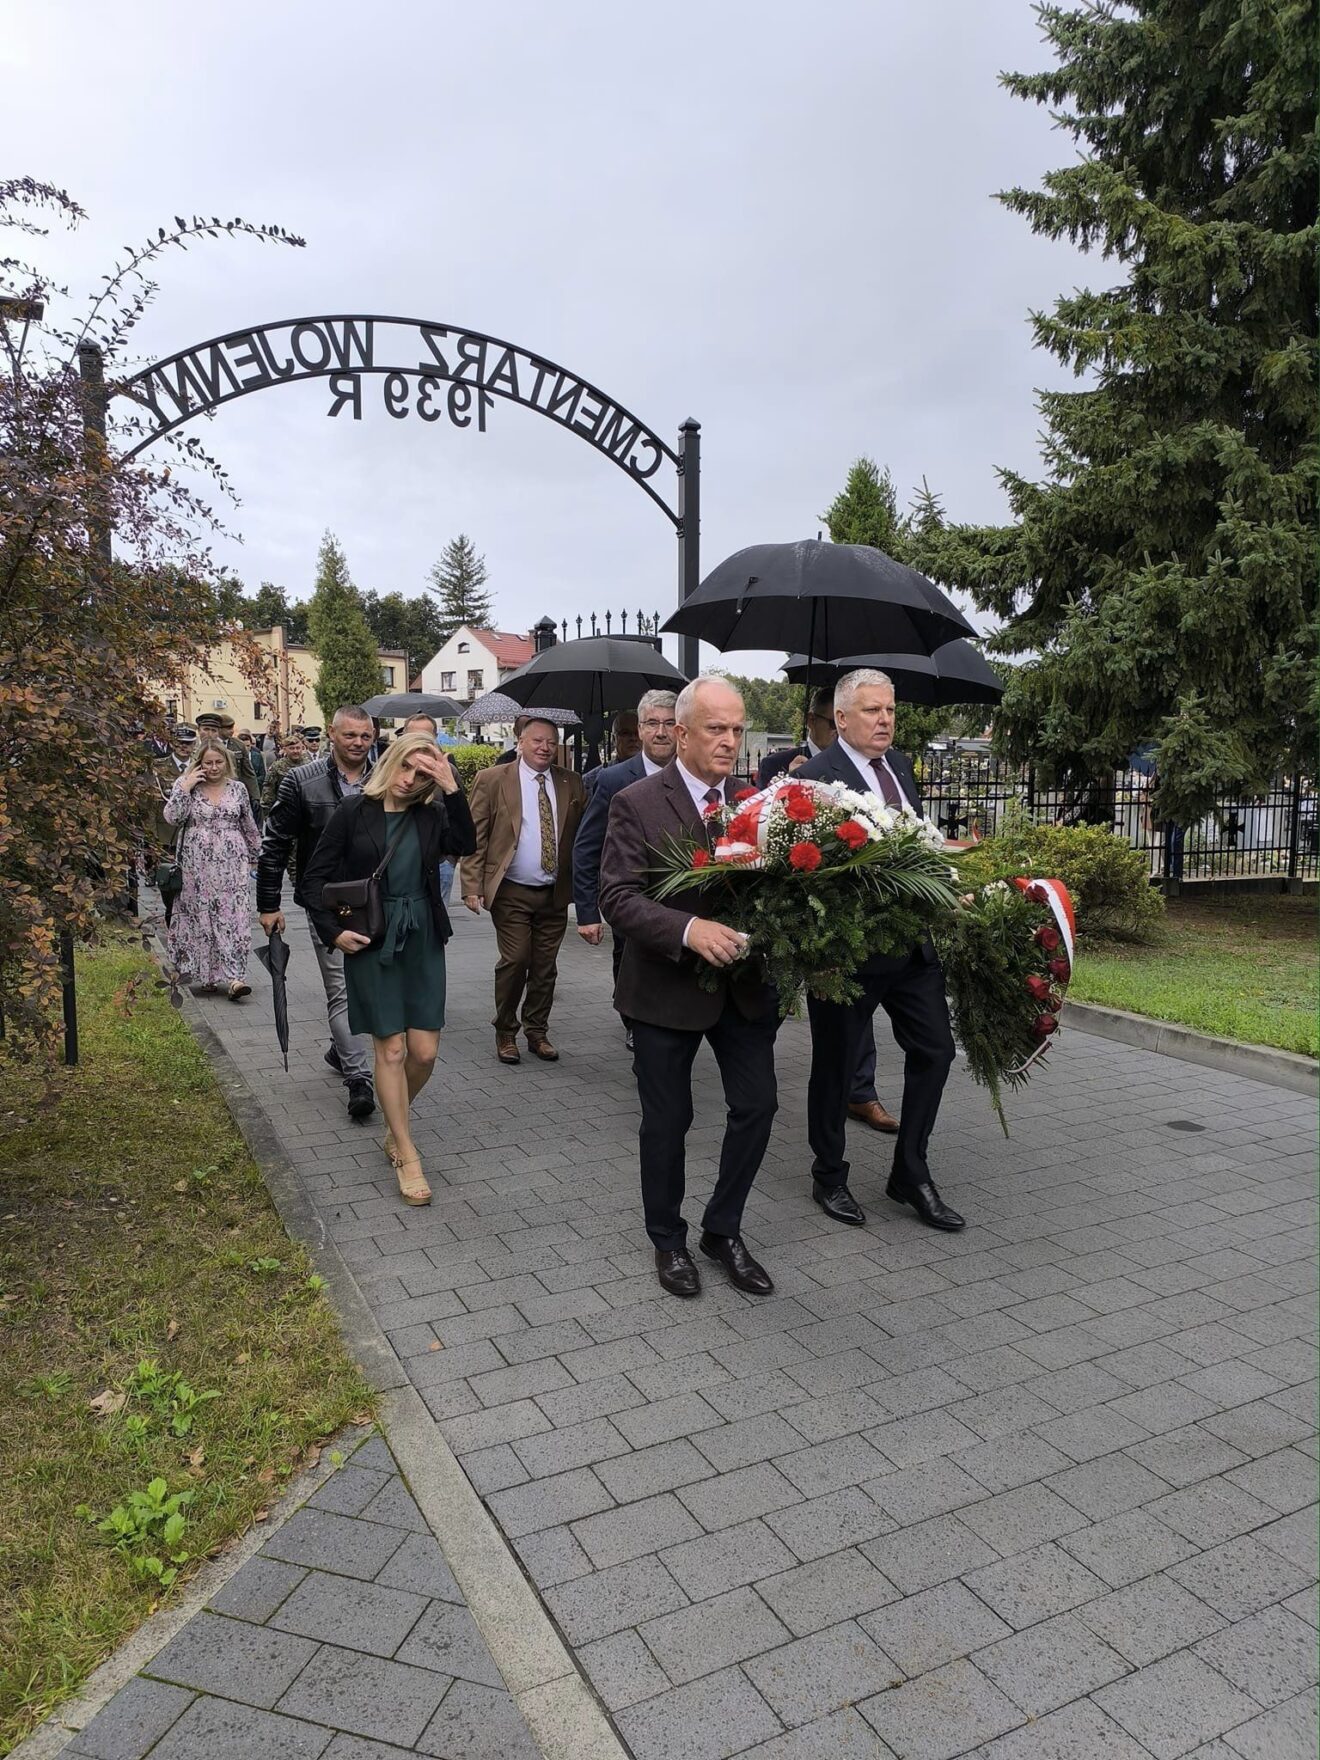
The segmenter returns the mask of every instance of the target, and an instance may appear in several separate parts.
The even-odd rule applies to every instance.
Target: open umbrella
[[[879,669],[891,678],[900,700],[914,704],[941,706],[968,703],[998,703],[1005,687],[974,645],[961,638],[939,648],[930,656],[899,653],[853,654],[827,662],[797,654],[790,655],[782,669],[792,683],[806,682],[809,677],[822,685],[835,682],[846,673],[861,668]]]
[[[447,696],[423,692],[405,692],[378,695],[362,704],[369,715],[376,718],[405,719],[412,715],[425,714],[437,719],[449,719],[458,716],[462,710],[462,704]]]
[[[510,724],[525,712],[522,704],[500,691],[492,691],[474,700],[472,704],[461,712],[459,719],[470,725],[481,726],[492,723]],[[572,709],[538,704],[537,711],[539,716],[557,726],[570,727],[579,725],[579,717]]]
[[[799,542],[750,546],[720,563],[665,623],[663,629],[697,637],[722,650],[778,648],[829,661],[841,656],[878,651],[927,655],[955,638],[978,633],[952,601],[923,575],[872,547],[803,540]]]
[[[257,959],[268,972],[271,978],[274,1015],[277,1037],[283,1055],[284,1069],[288,1071],[289,1030],[287,994],[285,973],[290,957],[288,946],[279,930],[273,930],[265,946],[258,946],[255,951]]]
[[[523,713],[550,705],[573,708],[584,720],[622,710],[633,710],[646,690],[654,688],[681,690],[688,681],[649,641],[597,635],[554,644],[502,680],[499,689],[518,704]]]

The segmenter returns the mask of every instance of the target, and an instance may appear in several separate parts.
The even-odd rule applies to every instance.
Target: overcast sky
[[[924,475],[955,519],[993,520],[1006,512],[995,468],[1039,469],[1034,387],[1061,382],[1056,363],[1031,348],[1027,312],[1104,269],[1032,234],[991,196],[1070,160],[1072,141],[997,86],[998,71],[1048,65],[1029,0],[672,0],[664,6],[391,0],[178,5],[178,0],[9,0],[0,48],[5,170],[62,184],[90,213],[82,229],[34,245],[75,291],[89,290],[121,245],[194,211],[278,222],[307,239],[305,251],[220,240],[165,259],[159,297],[137,336],[144,360],[252,324],[322,312],[397,314],[501,335],[592,380],[671,442],[685,416],[702,422],[704,567],[746,544],[808,536],[859,453],[890,466],[904,501]],[[526,408],[498,402],[484,434],[389,417],[373,391],[359,423],[329,419],[323,382],[258,391],[193,427],[229,471],[241,499],[222,556],[253,588],[265,577],[304,597],[324,528],[338,534],[360,587],[415,594],[447,539],[465,530],[487,558],[500,626],[524,630],[541,615],[674,606],[677,546],[666,518],[615,465]],[[730,655],[730,669],[771,673],[781,656]]]

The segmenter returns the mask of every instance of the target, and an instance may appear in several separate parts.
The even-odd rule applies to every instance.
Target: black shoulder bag
[[[383,937],[385,925],[384,908],[380,885],[380,880],[392,857],[409,820],[409,814],[405,813],[389,839],[384,856],[370,875],[365,878],[327,883],[322,890],[322,908],[338,917],[340,930],[366,936],[373,945]]]
[[[183,887],[182,853],[187,827],[186,820],[177,833],[173,850],[168,858],[157,863],[154,877],[156,888],[163,902],[168,903],[180,897]]]

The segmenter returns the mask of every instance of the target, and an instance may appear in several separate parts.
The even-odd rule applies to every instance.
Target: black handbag
[[[371,944],[378,942],[384,934],[385,922],[380,880],[392,857],[408,822],[409,814],[404,814],[388,841],[384,856],[370,875],[364,878],[326,883],[322,890],[322,908],[338,917],[340,932],[347,931],[367,937]]]

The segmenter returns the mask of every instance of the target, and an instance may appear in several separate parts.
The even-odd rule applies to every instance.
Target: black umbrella
[[[452,719],[462,712],[463,705],[448,696],[423,692],[405,692],[379,695],[368,700],[362,706],[370,716],[376,718],[405,719],[412,715],[425,714],[437,719]]]
[[[738,552],[717,566],[666,622],[663,629],[701,638],[722,651],[749,649],[795,650],[822,660],[879,650],[927,655],[957,637],[978,633],[951,600],[923,575],[872,547],[805,540],[792,543],[754,545]]]
[[[969,703],[998,703],[1005,687],[978,650],[965,639],[957,639],[937,649],[929,656],[899,653],[860,654],[843,657],[827,662],[797,654],[790,655],[782,669],[791,682],[802,683],[810,678],[821,684],[835,683],[846,673],[860,668],[879,669],[892,679],[899,699],[912,704],[942,706]]]
[[[643,693],[652,688],[681,690],[688,680],[647,641],[598,635],[555,644],[500,681],[499,690],[530,712],[540,704],[573,710],[583,718],[634,709]]]
[[[287,994],[285,974],[291,953],[279,930],[272,930],[266,945],[256,947],[256,957],[271,977],[274,1015],[277,1037],[283,1055],[284,1069],[288,1071],[289,1030]]]

